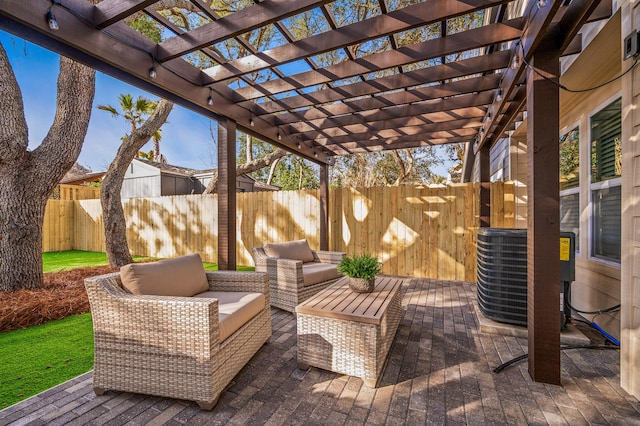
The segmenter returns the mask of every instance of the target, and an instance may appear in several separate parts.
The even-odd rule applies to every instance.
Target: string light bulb
[[[51,31],[58,31],[59,29],[59,25],[57,20],[52,10],[53,6],[60,4],[60,0],[51,0],[51,5],[48,10],[45,16],[48,26]]]
[[[50,9],[46,14],[46,18],[48,26],[51,31],[58,31],[59,29],[59,25],[54,14]]]
[[[520,60],[518,55],[516,54],[513,58],[511,64],[511,68],[515,70],[519,68],[520,64]]]
[[[538,0],[537,3],[538,8],[540,9],[544,8],[547,4],[547,0]]]
[[[318,155],[318,154],[315,150],[314,153],[314,157],[316,157],[317,159]]]
[[[157,72],[155,66],[152,66],[149,71],[149,76],[151,79],[155,79],[157,76]]]
[[[499,102],[502,101],[503,97],[503,92],[501,88],[498,88],[495,98],[495,100]]]
[[[207,105],[211,106],[215,103],[214,102],[212,95],[212,90],[209,86],[209,95],[207,99]]]
[[[250,126],[253,127],[255,126],[255,124],[252,114],[251,114],[249,122]]]
[[[301,148],[301,144],[299,141],[296,145],[298,150],[299,149]]]
[[[282,136],[279,130],[277,133],[277,138],[279,141],[282,140]]]

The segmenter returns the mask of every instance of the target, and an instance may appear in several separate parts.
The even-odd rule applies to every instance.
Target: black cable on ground
[[[567,300],[567,304],[571,310],[572,310],[578,313],[585,314],[594,314],[594,315],[611,312],[615,311],[620,309],[621,305],[619,304],[604,309],[593,311],[585,311],[577,309],[570,304],[569,300]]]
[[[566,288],[567,292],[565,296],[567,306],[573,311],[581,314],[594,315],[598,315],[604,313],[612,312],[620,309],[621,304],[619,304],[606,308],[594,311],[586,311],[578,309],[571,305],[570,298],[571,300],[571,282]]]
[[[559,350],[580,349],[584,349],[607,350],[619,350],[619,346],[605,345],[562,345]],[[493,369],[493,373],[499,373],[508,367],[518,362],[528,358],[528,354],[523,354],[508,361]]]

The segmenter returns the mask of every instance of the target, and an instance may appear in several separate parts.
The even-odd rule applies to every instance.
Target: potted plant
[[[339,272],[349,277],[349,285],[352,290],[356,292],[372,292],[375,286],[375,278],[381,269],[381,262],[376,258],[367,253],[360,256],[356,255],[349,257],[347,256],[342,259],[337,268]]]

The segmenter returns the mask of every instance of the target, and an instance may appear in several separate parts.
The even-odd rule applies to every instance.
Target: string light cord
[[[529,68],[536,74],[542,78],[552,83],[561,89],[567,92],[574,93],[582,93],[591,91],[596,90],[614,82],[620,79],[634,69],[638,62],[638,58],[634,58],[634,60],[627,70],[626,70],[619,75],[609,80],[595,86],[587,88],[581,89],[572,89],[546,76],[539,71],[527,61],[523,50],[522,58],[523,62],[527,68]],[[520,46],[523,44],[519,42]]]
[[[163,63],[156,60],[153,54],[145,49],[130,42],[105,29],[98,28],[94,23],[73,9],[61,3],[61,0],[54,0],[56,6],[60,7],[75,17],[89,27],[102,33],[133,49],[147,54],[151,56],[153,62],[153,66],[159,66],[183,80],[200,87],[206,87],[211,83],[204,84],[189,79],[167,66]]]

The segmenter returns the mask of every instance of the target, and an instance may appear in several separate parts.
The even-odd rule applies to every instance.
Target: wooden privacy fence
[[[59,200],[70,200],[93,199],[100,199],[100,188],[89,187],[89,186],[78,185],[60,184],[54,190],[51,196],[52,199]]]
[[[351,254],[371,253],[383,261],[383,273],[404,276],[474,281],[476,264],[475,252],[478,224],[478,184],[469,183],[444,186],[409,186],[329,190],[329,248]],[[127,235],[132,255],[171,257],[198,251],[206,261],[217,261],[217,195],[189,195],[167,197],[126,199],[123,203],[127,225]],[[237,193],[237,262],[242,265],[252,265],[251,247],[271,242],[306,238],[313,249],[319,247],[319,191],[311,190]],[[43,251],[74,250],[105,251],[102,213],[99,200],[50,201],[46,212],[43,237]],[[498,227],[513,227],[515,209],[512,183],[493,183],[492,188],[492,225]]]

